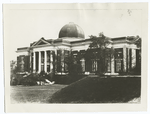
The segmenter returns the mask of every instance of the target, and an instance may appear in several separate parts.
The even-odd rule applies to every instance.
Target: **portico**
[[[33,52],[32,56],[33,55],[32,59],[33,57],[33,64],[32,62],[33,66],[32,64],[33,68],[33,72],[37,72],[40,73],[42,71],[48,72],[52,72],[53,70],[53,65],[54,55],[54,51],[50,50],[47,50],[43,51],[37,51]]]

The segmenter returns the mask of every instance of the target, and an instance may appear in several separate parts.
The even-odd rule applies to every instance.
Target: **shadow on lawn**
[[[49,98],[48,102],[51,103],[126,103],[132,100],[133,99],[139,98],[141,94],[141,78],[139,77],[117,77],[109,78],[91,77],[87,77],[68,86],[58,91]]]

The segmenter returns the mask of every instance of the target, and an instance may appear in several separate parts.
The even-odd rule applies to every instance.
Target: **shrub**
[[[54,81],[54,74],[55,73],[51,72],[45,75],[46,80],[47,79],[51,81]]]
[[[136,67],[134,68],[132,68],[129,72],[129,74],[134,75],[141,75],[141,69]]]
[[[34,75],[36,74],[30,73],[32,74],[26,73],[22,75],[21,74],[20,78],[21,76],[20,85],[26,85],[24,86],[31,85],[35,85],[36,83],[35,76]]]
[[[36,81],[37,80],[35,80],[31,77],[25,77],[22,82],[22,85],[28,86],[32,86],[37,84]]]
[[[10,80],[10,85],[17,85],[18,82],[16,78],[12,77],[11,82]]]

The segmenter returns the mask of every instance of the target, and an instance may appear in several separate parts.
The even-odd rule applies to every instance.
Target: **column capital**
[[[123,48],[126,48],[128,46],[124,45]]]

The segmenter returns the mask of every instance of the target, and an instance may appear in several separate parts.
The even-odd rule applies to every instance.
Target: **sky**
[[[111,38],[126,36],[134,36],[139,35],[141,38],[141,10],[139,9],[135,9],[119,8],[121,9],[112,8],[112,6],[106,5],[100,5],[103,7],[91,6],[83,7],[79,5],[72,7],[68,5],[50,5],[52,4],[43,5],[37,4],[39,5],[31,5],[25,4],[23,5],[14,5],[8,6],[6,7],[10,10],[4,10],[4,32],[6,33],[7,41],[6,43],[10,46],[9,51],[10,52],[12,56],[11,57],[12,60],[16,60],[16,52],[17,48],[24,47],[29,47],[30,43],[37,41],[42,37],[46,39],[57,39],[59,34],[60,29],[66,24],[70,23],[68,22],[73,22],[78,25],[83,29],[85,36],[85,38],[89,38],[89,35],[94,35],[98,36],[99,33],[102,32],[107,36]]]

